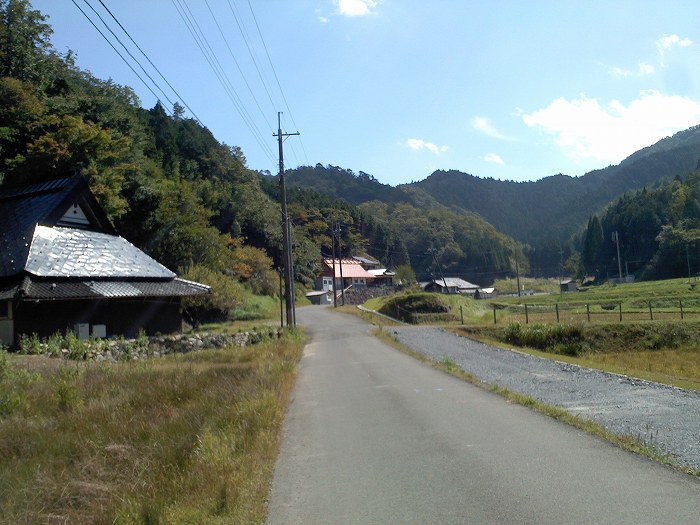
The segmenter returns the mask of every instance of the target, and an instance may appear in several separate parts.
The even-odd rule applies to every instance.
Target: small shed
[[[333,303],[332,296],[332,291],[328,290],[322,290],[318,291],[312,291],[305,294],[306,296],[313,305],[329,305]]]
[[[577,289],[577,284],[576,280],[568,278],[561,281],[560,282],[560,291],[563,292],[575,292],[579,289]]]

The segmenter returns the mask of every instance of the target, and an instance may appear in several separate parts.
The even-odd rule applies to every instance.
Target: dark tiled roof
[[[23,300],[55,300],[78,299],[122,298],[179,297],[203,295],[211,292],[210,287],[181,279],[163,280],[141,280],[69,279],[37,279],[26,277],[20,281],[16,281],[11,285],[0,286],[0,299],[8,299],[15,296],[19,293]]]
[[[174,278],[175,274],[121,237],[107,234],[70,228],[37,226],[35,230],[25,270],[34,275],[44,277],[120,277],[143,278]]]

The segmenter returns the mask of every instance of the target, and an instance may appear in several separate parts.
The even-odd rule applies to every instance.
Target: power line
[[[262,150],[271,162],[275,162],[273,153],[270,147],[263,139],[261,134],[248,114],[209,43],[199,25],[189,9],[186,3],[182,7],[181,0],[171,0],[171,1],[207,62],[216,76],[232,104]]]
[[[265,115],[258,101],[239,64],[219,23],[211,8],[208,0],[204,1],[211,15],[235,65],[239,72],[251,96],[262,116],[264,121],[267,123],[265,119]],[[271,127],[269,131],[273,131]]]
[[[124,27],[102,0],[98,0],[103,7],[136,47],[146,59],[167,85],[190,112],[198,123],[204,128],[204,125],[192,109],[178,92],[166,78],[143,50],[132,37],[128,31]]]
[[[164,91],[145,69],[137,59],[133,55],[131,52],[109,26],[102,17],[87,0],[83,0],[95,14],[106,28],[118,42],[124,50],[139,67],[142,71],[167,100],[172,107],[173,103]],[[101,2],[101,0],[97,0]]]
[[[258,33],[267,57],[270,66],[286,108],[289,113],[292,123],[295,129],[299,129],[297,126],[281,85],[280,81],[275,69],[259,25],[250,1],[248,0],[248,5]],[[301,140],[300,143],[304,151],[304,155],[307,159],[307,165],[308,163],[308,159]]]
[[[139,74],[107,37],[93,21],[89,16],[78,4],[75,0],[70,0],[95,29],[117,54],[122,60],[158,101],[165,107],[161,100],[151,87]],[[94,10],[87,0],[83,0],[93,11]]]
[[[237,14],[230,0],[227,0],[228,5],[248,50],[261,82],[265,90],[272,109],[276,107],[265,79],[264,79],[256,58],[250,44],[250,38],[246,30],[244,25]]]

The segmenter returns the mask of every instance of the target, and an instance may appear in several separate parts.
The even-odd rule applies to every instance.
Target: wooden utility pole
[[[621,285],[623,283],[622,276],[620,253],[619,238],[618,231],[614,231],[612,234],[612,241],[616,243],[617,249],[617,258],[619,274],[619,279]]]
[[[278,112],[278,133],[272,135],[278,138],[279,158],[279,177],[281,208],[281,228],[283,240],[283,254],[284,276],[285,299],[286,319],[288,327],[295,327],[295,321],[294,302],[293,291],[293,281],[294,277],[293,264],[291,249],[290,226],[287,212],[286,189],[284,175],[283,141],[286,136],[299,135],[299,132],[291,133],[282,133],[281,126],[281,112]]]

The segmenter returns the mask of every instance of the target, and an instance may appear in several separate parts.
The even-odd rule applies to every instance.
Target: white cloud
[[[619,67],[608,67],[608,71],[615,77],[620,78],[624,78],[642,76],[649,75],[655,73],[656,69],[653,65],[640,61],[638,64],[637,70],[632,70]]]
[[[498,131],[492,123],[489,118],[485,117],[474,117],[472,120],[472,127],[478,131],[490,137],[502,140],[507,140],[507,137]]]
[[[340,15],[352,17],[368,15],[377,4],[377,0],[336,0],[336,4]]]
[[[329,20],[328,18],[323,16],[319,16],[318,18],[319,22],[323,23],[324,24],[329,22]]]
[[[574,159],[593,159],[605,162],[619,162],[632,153],[678,131],[697,125],[700,121],[700,102],[676,95],[665,95],[655,90],[645,90],[626,106],[615,99],[603,107],[597,99],[583,95],[578,99],[568,100],[561,98],[554,101],[547,107],[522,116],[524,123],[554,136],[554,142]]]
[[[489,153],[484,157],[484,161],[491,163],[494,163],[502,166],[506,165],[502,158],[498,155],[494,153]]]
[[[675,46],[682,47],[689,47],[693,42],[688,38],[680,38],[677,34],[665,35],[658,39],[656,43],[662,66],[665,66],[665,54]]]
[[[411,138],[406,141],[404,145],[409,148],[413,150],[418,151],[425,149],[431,152],[436,155],[439,155],[448,151],[448,146],[444,145],[442,146],[438,146],[433,143],[424,141],[423,139],[415,139]]]

